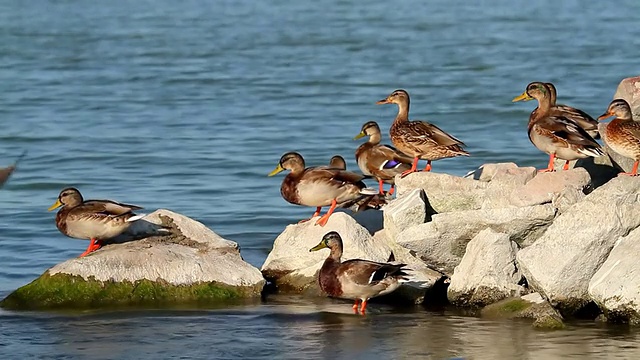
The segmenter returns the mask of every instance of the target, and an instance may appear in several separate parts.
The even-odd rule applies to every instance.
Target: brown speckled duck
[[[80,192],[74,188],[66,188],[61,191],[56,202],[47,210],[51,211],[61,207],[56,216],[56,225],[60,232],[69,237],[80,239],[90,240],[90,244],[84,253],[80,254],[80,258],[100,248],[103,241],[116,237],[128,229],[132,222],[144,216],[134,214],[133,211],[142,209],[142,207],[124,204],[108,200],[84,200]]]
[[[377,123],[373,121],[369,121],[362,126],[361,131],[354,139],[355,140],[369,135],[369,140],[358,147],[355,153],[357,163],[363,174],[375,177],[379,183],[379,193],[384,194],[383,183],[391,184],[390,195],[394,193],[395,176],[411,169],[412,162],[413,158],[401,153],[394,148],[388,145],[380,144],[381,138],[381,132]]]
[[[331,158],[329,163],[329,167],[342,170],[346,170],[346,163],[345,159],[341,156],[340,155],[336,155]]]
[[[557,104],[557,90],[553,83],[544,83],[546,84],[550,92],[552,115],[558,115],[563,116],[572,120],[586,131],[589,135],[595,139],[599,139],[598,122],[585,112],[579,109],[563,104]]]
[[[530,114],[528,126],[528,134],[531,142],[540,150],[550,155],[547,168],[539,171],[544,172],[554,171],[554,161],[555,157],[565,160],[564,170],[568,169],[569,161],[590,157],[596,157],[604,155],[602,148],[585,130],[567,117],[560,115],[554,115],[551,111],[551,93],[547,85],[541,82],[531,82],[523,93],[513,99],[514,102],[538,99],[538,109]]]
[[[380,263],[366,260],[354,259],[341,262],[341,257],[343,253],[343,245],[341,237],[337,232],[331,231],[323,236],[321,242],[309,251],[316,251],[326,248],[330,248],[330,254],[324,262],[318,274],[318,280],[320,288],[331,297],[356,300],[353,306],[354,312],[364,314],[369,299],[390,293],[397,289],[401,283],[407,281],[408,274],[404,272],[406,264],[400,264]],[[359,309],[360,300],[361,304]]]
[[[359,174],[325,166],[305,168],[305,162],[302,156],[295,152],[289,152],[282,156],[277,167],[267,176],[273,176],[285,170],[291,171],[284,179],[281,186],[281,196],[290,203],[305,206],[316,207],[316,211],[311,218],[318,216],[323,206],[331,206],[326,214],[316,221],[316,225],[324,226],[337,206],[347,208],[357,204],[363,206],[370,205],[370,201],[377,193],[376,189],[367,188],[363,180],[364,176]],[[300,222],[311,220],[307,219]]]
[[[615,115],[615,119],[608,123],[605,128],[604,133],[605,142],[616,152],[625,157],[631,158],[635,161],[631,172],[623,172],[618,175],[638,176],[638,167],[640,160],[640,123],[636,122],[632,119],[632,112],[628,103],[622,99],[615,99],[610,104],[606,112],[597,119],[602,120]]]
[[[463,142],[450,135],[434,125],[423,121],[409,121],[409,115],[410,101],[409,94],[404,90],[400,89],[394,91],[386,98],[377,102],[377,104],[389,104],[393,103],[398,105],[398,113],[390,129],[390,137],[395,147],[401,152],[413,157],[413,163],[411,168],[400,175],[403,177],[417,170],[418,159],[428,160],[424,171],[431,171],[431,161],[440,159],[461,156],[469,156],[469,153],[462,148],[466,145]]]

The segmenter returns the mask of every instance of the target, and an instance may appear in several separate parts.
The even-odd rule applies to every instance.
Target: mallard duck
[[[632,117],[632,112],[628,103],[622,99],[615,99],[610,104],[606,112],[599,117],[598,120],[603,120],[612,116],[616,118],[607,124],[604,131],[605,142],[616,152],[625,157],[631,158],[635,161],[631,172],[623,172],[618,175],[638,176],[638,167],[640,160],[640,123],[634,121]]]
[[[357,204],[366,205],[378,191],[367,187],[362,180],[365,176],[351,172],[326,166],[313,167],[305,168],[305,161],[299,153],[289,152],[282,156],[277,167],[267,176],[273,176],[285,170],[291,171],[284,179],[281,186],[281,196],[290,203],[305,206],[316,207],[316,211],[311,218],[302,221],[307,221],[319,215],[323,206],[331,206],[326,214],[316,221],[316,225],[324,226],[337,206],[347,208]]]
[[[342,170],[346,170],[346,163],[345,159],[341,156],[340,155],[336,155],[331,158],[329,163],[329,167]]]
[[[556,103],[557,99],[557,92],[555,86],[551,83],[547,82],[545,84],[549,90],[550,94],[551,110],[551,114],[554,115],[563,116],[572,120],[586,131],[589,135],[595,139],[599,139],[598,126],[598,122],[585,112],[579,109],[566,105]],[[537,108],[532,111],[536,112]]]
[[[318,274],[319,285],[322,291],[333,297],[356,300],[353,306],[354,312],[364,314],[369,299],[390,293],[397,289],[401,283],[407,281],[408,274],[404,272],[406,264],[400,264],[380,263],[366,260],[354,259],[341,262],[341,257],[343,253],[343,243],[340,235],[335,230],[324,235],[320,243],[309,250],[311,252],[326,248],[330,248],[330,254],[324,262]],[[362,305],[358,308],[360,300]]]
[[[363,174],[375,177],[379,183],[379,193],[384,195],[383,183],[391,184],[390,195],[394,193],[395,176],[409,170],[411,166],[413,159],[406,155],[401,153],[394,148],[388,145],[380,144],[381,138],[381,132],[377,123],[373,121],[369,121],[362,126],[361,131],[354,139],[355,140],[369,135],[369,140],[358,147],[355,153],[357,163]]]
[[[56,225],[59,231],[65,235],[73,238],[90,240],[90,244],[84,253],[80,257],[85,256],[101,247],[103,241],[116,237],[128,229],[132,223],[145,215],[135,215],[132,211],[142,209],[142,207],[114,202],[109,200],[84,200],[80,192],[74,188],[66,188],[61,191],[56,202],[47,210],[51,211],[61,207],[56,216]]]
[[[424,171],[431,171],[431,161],[445,158],[461,156],[469,156],[469,153],[462,148],[466,145],[463,142],[450,135],[434,125],[424,121],[409,121],[409,115],[410,101],[409,94],[404,90],[400,89],[394,91],[386,98],[377,102],[376,104],[389,104],[393,103],[398,105],[398,113],[390,129],[390,137],[395,147],[401,152],[413,157],[412,167],[401,174],[401,178],[417,170],[418,159],[423,159],[428,161]]]
[[[565,160],[564,169],[568,169],[569,161],[590,157],[597,157],[605,154],[599,144],[581,127],[577,123],[562,115],[555,115],[551,113],[551,93],[547,85],[541,82],[531,82],[523,93],[512,100],[513,102],[538,99],[538,107],[536,111],[531,113],[528,125],[528,133],[530,140],[537,148],[550,156],[547,168],[539,171],[544,172],[554,171],[554,161],[556,157]]]

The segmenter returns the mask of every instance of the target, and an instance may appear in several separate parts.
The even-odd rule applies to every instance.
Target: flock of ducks
[[[394,146],[381,144],[381,130],[376,122],[371,121],[364,124],[355,139],[368,137],[368,141],[360,145],[355,152],[356,161],[363,174],[347,171],[344,158],[335,155],[326,166],[307,167],[303,158],[298,152],[285,153],[269,176],[288,170],[280,188],[282,197],[289,203],[317,208],[312,217],[320,215],[322,207],[330,206],[329,210],[316,221],[316,225],[325,226],[335,208],[350,208],[358,211],[369,208],[379,208],[394,191],[395,179],[418,171],[418,160],[428,161],[423,171],[431,171],[433,160],[470,155],[464,148],[464,143],[433,124],[423,121],[409,121],[410,98],[407,91],[398,89],[376,104],[397,104],[398,112],[388,132]],[[531,112],[528,124],[529,139],[540,150],[549,155],[548,167],[539,171],[554,171],[555,158],[565,160],[564,170],[568,170],[569,161],[605,155],[603,149],[595,140],[599,135],[597,121],[581,110],[569,106],[556,104],[556,90],[552,83],[532,82],[521,95],[512,101],[538,100],[538,107]],[[364,313],[369,299],[392,292],[407,278],[405,264],[381,263],[357,259],[341,262],[343,245],[339,233],[332,231],[323,236],[322,241],[309,251],[330,248],[330,253],[317,276],[322,290],[331,296],[355,300],[354,311]],[[89,247],[81,256],[87,255],[100,248],[104,242],[126,231],[132,223],[141,217],[133,212],[143,208],[107,200],[85,200],[76,188],[68,188],[61,191],[56,202],[49,210],[60,208],[56,216],[56,225],[60,232],[70,237],[90,240]],[[604,129],[604,140],[615,152],[635,160],[632,172],[620,174],[637,176],[640,157],[640,123],[634,122],[629,104],[625,100],[615,99],[597,120],[616,116]],[[375,178],[378,182],[378,189],[366,187],[365,178]],[[388,192],[384,192],[384,183],[392,185]]]

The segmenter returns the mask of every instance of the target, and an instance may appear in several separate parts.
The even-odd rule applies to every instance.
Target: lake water
[[[290,206],[278,194],[282,177],[266,178],[284,152],[295,150],[303,154],[309,165],[324,164],[334,153],[347,157],[349,169],[357,168],[352,154],[359,143],[351,140],[367,120],[380,122],[385,138],[397,108],[373,104],[397,88],[406,88],[412,96],[411,118],[431,121],[467,143],[472,156],[434,162],[434,171],[461,175],[483,163],[512,161],[524,166],[544,167],[548,158],[529,143],[525,126],[534,103],[510,103],[533,80],[555,82],[561,100],[596,116],[605,111],[620,79],[640,74],[640,3],[635,0],[608,2],[560,1],[389,1],[352,2],[341,0],[298,1],[109,1],[38,0],[0,2],[0,112],[2,119],[0,138],[1,165],[7,165],[25,149],[29,153],[9,183],[0,192],[0,297],[29,282],[51,266],[82,252],[88,243],[63,237],[54,226],[54,214],[46,211],[64,186],[77,186],[87,198],[107,198],[140,205],[149,210],[168,208],[195,218],[241,246],[244,259],[260,267],[276,237],[286,225],[309,216],[314,209]],[[444,311],[401,309],[376,304],[364,319],[345,312],[351,307],[339,301],[276,296],[265,303],[215,309],[71,314],[0,311],[0,358],[315,358],[456,358],[472,359],[639,358],[638,329],[590,323],[571,323],[566,331],[535,332],[528,322],[491,321]]]

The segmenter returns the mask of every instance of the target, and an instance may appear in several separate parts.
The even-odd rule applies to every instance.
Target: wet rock
[[[41,308],[66,308],[73,309],[112,306],[173,304],[196,301],[216,302],[260,296],[265,281],[258,269],[243,261],[236,243],[224,239],[200,223],[185,216],[166,210],[158,210],[137,222],[134,232],[136,236],[150,229],[156,230],[159,225],[169,229],[169,233],[117,244],[107,245],[86,257],[70,259],[51,268],[33,282],[17,290],[6,298],[1,305],[8,308],[34,309]]]
[[[382,262],[386,262],[390,259],[393,249],[386,235],[382,233],[374,237],[351,217],[344,213],[334,213],[325,227],[315,226],[311,221],[306,223],[289,225],[275,240],[272,250],[262,266],[262,274],[276,285],[280,291],[321,295],[317,282],[317,273],[328,255],[326,251],[309,252],[309,249],[317,244],[328,231],[336,231],[342,236],[344,249],[343,261],[356,258]],[[427,268],[430,273],[422,272],[421,277],[413,276],[415,280],[408,284],[403,284],[397,292],[408,286],[407,294],[411,294],[412,298],[404,299],[414,302],[421,301],[424,294],[442,275]],[[415,271],[419,270],[416,265],[419,261],[407,251],[403,252],[398,250],[394,254],[395,261],[409,264],[411,269]]]
[[[530,294],[528,296],[508,298],[487,306],[481,310],[481,316],[489,318],[525,318],[534,320],[533,325],[535,328],[549,330],[564,329],[563,318],[560,313],[551,306],[548,302],[541,298],[539,294],[536,295]]]
[[[423,189],[414,189],[413,191],[401,197],[394,200],[384,207],[384,228],[391,239],[395,239],[399,233],[412,226],[423,224],[427,219],[427,210],[425,200],[425,194]]]
[[[462,306],[482,307],[506,298],[520,295],[524,290],[518,283],[521,279],[521,275],[515,265],[515,258],[517,250],[517,244],[511,240],[508,234],[496,232],[490,229],[485,229],[479,233],[468,243],[466,251],[459,265],[455,267],[447,294],[449,301],[455,305]]]
[[[451,212],[433,215],[431,222],[412,227],[397,235],[396,240],[399,244],[415,252],[419,258],[450,276],[453,272],[455,266],[459,264],[465,252],[468,242],[483,230],[489,228],[509,235],[510,239],[524,246],[534,242],[544,231],[554,218],[556,210],[551,204],[530,207],[489,209]]]
[[[544,295],[553,306],[568,314],[573,314],[589,303],[591,299],[587,291],[589,281],[606,259],[618,238],[628,233],[640,225],[640,219],[637,215],[640,211],[640,182],[630,177],[618,177],[595,190],[561,214],[538,240],[530,246],[519,251],[517,255],[517,264],[527,280],[530,287]]]
[[[640,254],[640,228],[637,228],[626,236],[619,239],[606,260],[590,280],[588,290],[590,296],[604,312],[608,321],[640,324],[640,279],[640,268],[638,268],[638,254]]]

